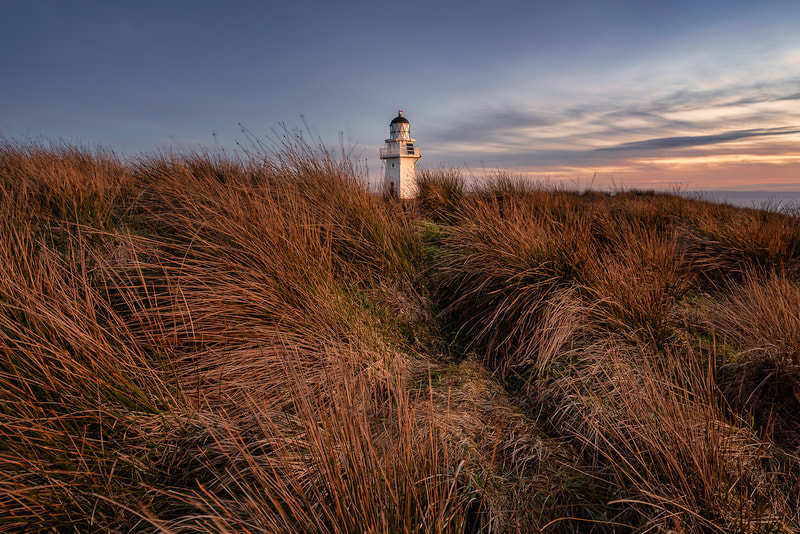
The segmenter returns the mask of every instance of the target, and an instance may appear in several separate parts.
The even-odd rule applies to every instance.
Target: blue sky
[[[736,1],[388,2],[114,1],[0,0],[0,135],[14,139],[43,136],[132,154],[171,147],[183,151],[247,143],[237,124],[263,138],[283,123],[291,128],[308,126],[328,144],[337,146],[340,135],[375,175],[381,167],[376,154],[398,109],[405,109],[427,167],[460,167],[478,175],[500,169],[571,184],[605,186],[800,189],[800,1]]]

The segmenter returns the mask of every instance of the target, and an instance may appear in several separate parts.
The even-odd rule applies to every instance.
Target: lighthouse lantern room
[[[415,140],[410,137],[410,123],[403,115],[401,109],[390,124],[390,137],[385,140],[385,147],[380,150],[380,158],[385,165],[384,184],[384,190],[388,195],[405,199],[413,198],[417,195],[416,165],[421,157],[420,150],[414,146]]]

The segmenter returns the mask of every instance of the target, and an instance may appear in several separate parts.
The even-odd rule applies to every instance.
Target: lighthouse
[[[417,195],[416,165],[421,157],[420,150],[414,146],[415,140],[410,137],[410,123],[403,115],[401,109],[390,124],[390,136],[385,141],[385,147],[380,150],[380,158],[385,165],[384,184],[384,190],[388,195],[405,199],[413,198]]]

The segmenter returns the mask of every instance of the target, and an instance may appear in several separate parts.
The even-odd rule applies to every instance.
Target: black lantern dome
[[[409,124],[408,120],[402,116],[403,111],[399,109],[398,114],[398,116],[393,119],[390,124]]]

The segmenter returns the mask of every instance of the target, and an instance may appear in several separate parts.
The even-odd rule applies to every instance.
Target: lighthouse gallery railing
[[[407,156],[420,157],[420,149],[416,148],[412,149],[408,149],[405,147],[394,147],[390,148],[384,148],[380,149],[380,158],[398,156]]]

